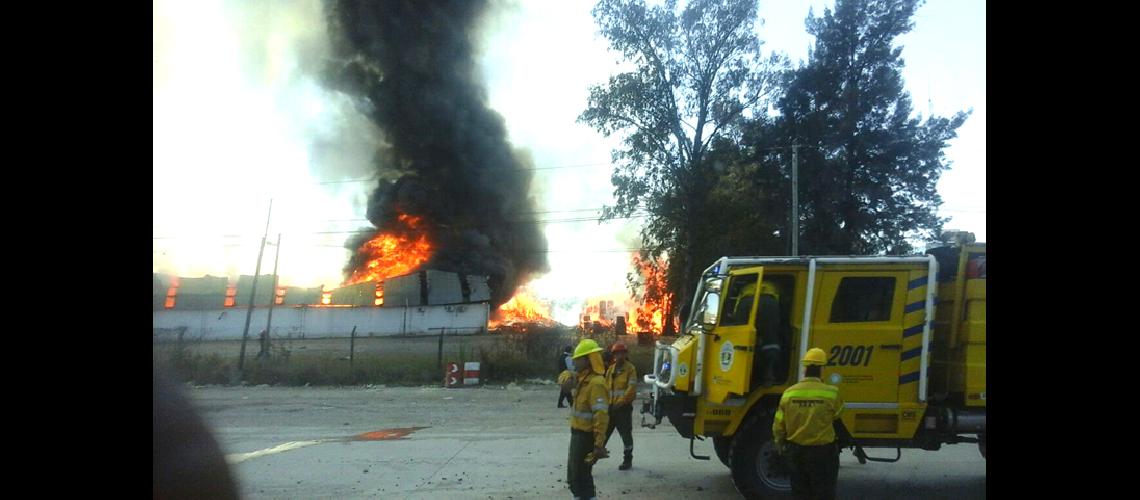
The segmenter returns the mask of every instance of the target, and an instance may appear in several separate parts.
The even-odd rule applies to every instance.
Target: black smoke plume
[[[397,181],[383,180],[370,195],[366,218],[377,228],[351,238],[345,245],[354,250],[379,232],[398,227],[394,222],[400,213],[425,217],[425,227],[437,253],[424,267],[454,272],[489,276],[494,307],[511,298],[517,286],[548,269],[545,237],[535,220],[535,204],[529,192],[533,174],[511,148],[501,116],[487,107],[485,89],[477,77],[474,42],[478,23],[487,9],[487,2],[468,0],[438,1],[408,0],[380,1],[341,1],[328,3],[328,15],[335,56],[327,74],[334,87],[360,99],[367,115],[384,133],[389,148],[378,156],[377,164],[381,179],[397,177]],[[346,276],[365,264],[358,254],[345,267]]]

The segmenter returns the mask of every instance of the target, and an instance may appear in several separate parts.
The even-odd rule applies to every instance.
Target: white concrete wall
[[[273,308],[272,337],[312,338],[327,337],[348,337],[355,325],[357,336],[425,335],[439,335],[439,328],[444,328],[446,334],[472,334],[486,331],[489,309],[488,303],[401,307],[342,307],[278,306]],[[247,313],[247,308],[234,307],[224,309],[192,311],[171,309],[153,312],[154,336],[165,337],[175,335],[178,330],[185,328],[184,339],[241,339]],[[266,323],[268,308],[254,308],[249,329],[249,336],[255,340]]]

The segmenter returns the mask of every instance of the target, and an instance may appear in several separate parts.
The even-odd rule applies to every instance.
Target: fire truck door
[[[727,283],[722,289],[722,306],[709,348],[706,352],[705,369],[707,376],[708,397],[711,402],[722,403],[730,393],[744,396],[748,393],[756,350],[756,317],[760,287],[763,271],[763,267],[752,267],[730,271]]]
[[[898,403],[899,373],[904,331],[903,322],[908,272],[904,271],[854,272],[837,271],[824,273],[813,317],[811,346],[823,349],[827,355],[827,363],[822,372],[822,381],[839,387],[845,401],[855,402]]]

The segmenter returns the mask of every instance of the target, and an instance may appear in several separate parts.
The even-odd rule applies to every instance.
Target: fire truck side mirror
[[[700,321],[703,326],[710,329],[716,325],[717,321],[717,316],[719,309],[719,294],[707,292],[704,295],[700,311]]]
[[[705,291],[713,293],[719,293],[721,289],[723,283],[723,279],[719,277],[711,277],[705,279]]]

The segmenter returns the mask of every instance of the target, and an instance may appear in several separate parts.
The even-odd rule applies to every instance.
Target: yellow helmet
[[[574,351],[572,358],[576,359],[580,357],[585,356],[591,353],[604,351],[604,349],[598,345],[596,341],[592,339],[583,339],[578,345]]]
[[[755,283],[749,283],[742,286],[739,290],[739,297],[749,296],[751,295],[755,295],[756,285]]]
[[[778,298],[779,294],[777,287],[773,284],[766,281],[761,283],[761,295],[772,295]]]
[[[801,362],[805,365],[819,365],[821,366],[826,365],[826,354],[821,348],[811,348],[806,353]]]

